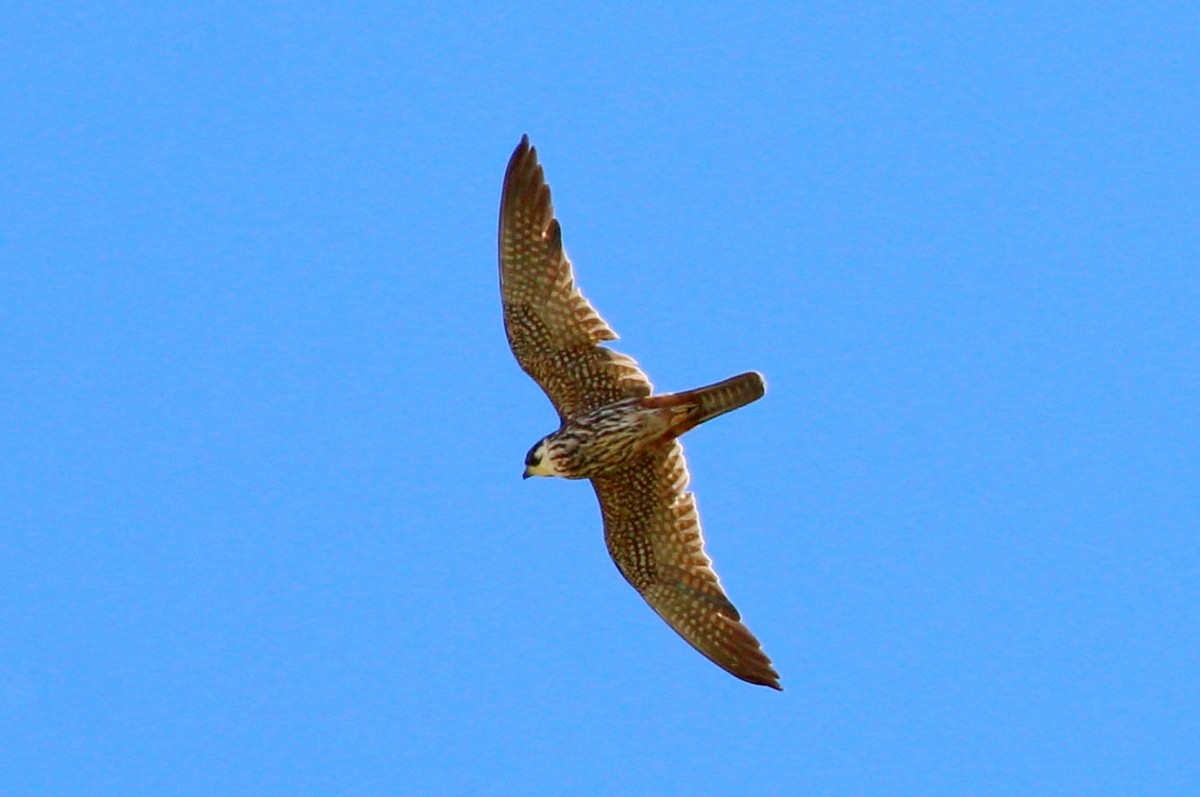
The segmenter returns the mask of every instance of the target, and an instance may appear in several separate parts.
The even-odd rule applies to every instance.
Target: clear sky
[[[0,22],[0,788],[5,795],[1200,795],[1200,18],[1193,3],[1029,3],[741,4],[648,11],[649,4],[153,3],[5,3]],[[581,286],[661,390],[681,390],[755,368],[769,381],[765,399],[691,433],[685,442],[710,550],[729,593],[783,675],[782,694],[735,680],[692,651],[625,584],[606,555],[596,500],[586,483],[519,479],[526,449],[557,424],[551,405],[513,361],[501,328],[494,231],[504,166],[523,132],[539,148]]]

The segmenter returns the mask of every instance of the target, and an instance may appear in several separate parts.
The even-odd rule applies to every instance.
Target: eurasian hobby
[[[560,417],[560,428],[537,443],[526,457],[524,475],[590,479],[600,502],[608,551],[623,576],[673,629],[710,660],[744,681],[780,689],[777,672],[725,593],[706,553],[694,496],[687,490],[689,474],[678,437],[697,425],[759,399],[765,392],[762,376],[752,371],[706,387],[678,393],[653,395],[651,383],[634,360],[600,344],[618,337],[576,287],[572,265],[563,249],[561,230],[536,152],[524,135],[510,160],[504,180],[499,223],[499,270],[506,334],[517,361],[548,395]]]

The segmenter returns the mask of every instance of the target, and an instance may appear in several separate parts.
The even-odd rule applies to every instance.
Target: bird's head
[[[523,478],[526,479],[532,476],[541,476],[548,477],[565,475],[560,466],[559,457],[562,453],[554,444],[553,435],[548,435],[542,439],[530,449],[526,457]]]

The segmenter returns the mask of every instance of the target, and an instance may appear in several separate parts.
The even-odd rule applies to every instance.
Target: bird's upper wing
[[[591,479],[601,506],[609,552],[622,574],[639,592],[655,611],[692,646],[731,674],[749,682],[780,689],[779,678],[770,661],[726,595],[706,553],[694,495],[686,490],[690,478],[680,443],[674,441],[620,471]]]
[[[527,136],[523,136],[509,163],[504,182],[499,223],[499,268],[506,334],[519,365],[545,390],[563,420],[623,398],[651,395],[651,383],[632,358],[598,344],[618,337],[576,287],[572,265],[564,252],[560,226],[554,215],[550,192]]]

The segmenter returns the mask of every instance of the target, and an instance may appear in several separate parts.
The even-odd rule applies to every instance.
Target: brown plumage
[[[760,398],[765,393],[762,377],[752,371],[703,388],[672,394],[653,395],[649,380],[634,360],[600,344],[618,337],[576,287],[572,266],[563,249],[561,231],[535,150],[524,136],[511,157],[504,183],[499,224],[500,281],[507,337],[519,364],[546,392],[560,415],[560,428],[533,447],[526,460],[526,474],[591,479],[601,507],[608,550],[623,576],[673,629],[708,658],[740,679],[779,689],[778,674],[724,592],[705,550],[694,495],[686,490],[690,478],[678,436],[700,424]]]

